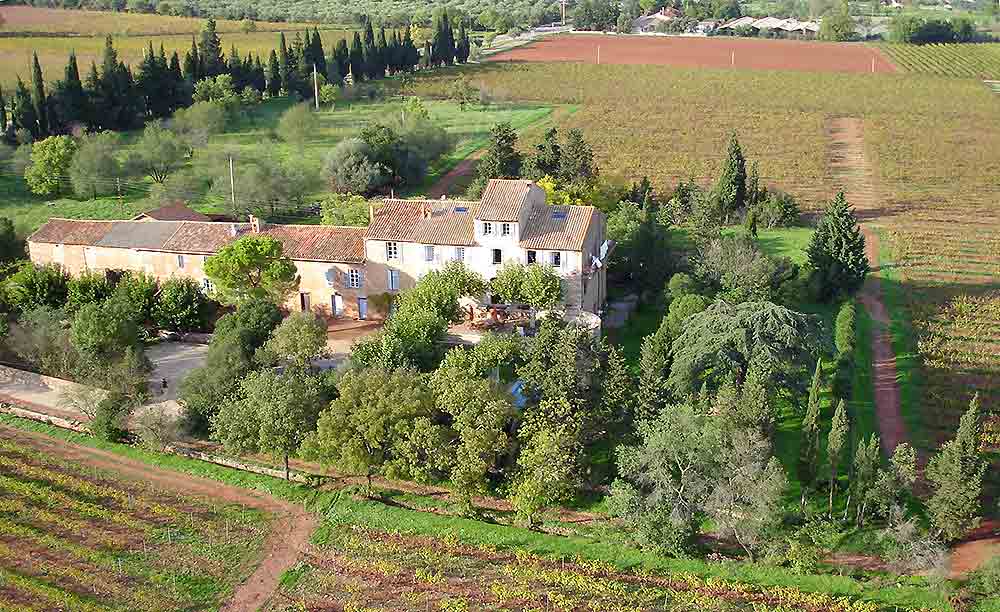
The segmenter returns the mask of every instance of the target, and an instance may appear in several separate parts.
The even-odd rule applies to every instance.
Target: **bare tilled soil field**
[[[700,68],[721,68],[728,67],[759,70],[789,70],[821,72],[871,73],[873,68],[878,74],[895,72],[896,68],[879,49],[861,44],[802,41],[749,39],[722,37],[709,38],[597,35],[567,35],[547,38],[531,44],[492,56],[492,61],[516,61],[537,62],[566,61],[609,64],[645,64]]]

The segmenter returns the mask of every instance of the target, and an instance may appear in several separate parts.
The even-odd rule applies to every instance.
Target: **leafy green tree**
[[[618,426],[624,423],[632,422],[637,413],[638,399],[637,394],[638,390],[636,379],[633,375],[624,356],[617,346],[612,345],[608,352],[605,366],[602,370],[600,403],[601,407],[601,417],[605,422]]]
[[[855,507],[856,522],[859,527],[863,525],[869,508],[869,503],[872,498],[868,492],[872,491],[877,479],[881,460],[879,440],[878,436],[872,434],[867,441],[861,440],[855,452],[851,485],[852,489],[851,496],[856,500]]]
[[[558,130],[553,127],[546,132],[542,142],[536,145],[533,154],[525,160],[523,175],[537,181],[546,176],[558,177],[561,165],[561,148],[558,137]]]
[[[842,460],[843,449],[850,430],[844,399],[840,399],[836,408],[827,440],[827,450],[830,473],[829,486],[829,506],[828,511],[831,518],[833,513],[833,501],[835,493],[839,466]]]
[[[162,183],[174,172],[182,167],[186,158],[188,148],[179,136],[166,128],[161,121],[153,121],[146,125],[142,135],[130,149],[125,167],[132,174],[148,176],[156,183]]]
[[[26,312],[44,306],[59,308],[64,305],[68,290],[68,277],[59,265],[51,264],[38,265],[30,262],[25,262],[3,284],[5,302],[17,312]]]
[[[690,317],[707,309],[711,303],[708,299],[703,296],[696,294],[687,294],[679,297],[671,302],[668,313],[664,319],[663,323],[669,333],[669,338],[671,341],[680,335],[684,328],[684,324]]]
[[[67,294],[66,309],[68,313],[74,314],[87,304],[102,302],[112,295],[114,288],[104,271],[88,271],[68,280],[67,286]]]
[[[561,302],[563,296],[561,280],[557,273],[550,267],[535,263],[528,265],[525,269],[525,274],[522,289],[523,296],[527,304],[535,309],[542,309],[553,308]]]
[[[302,447],[302,452],[305,457],[336,469],[367,476],[370,490],[372,477],[380,473],[390,477],[408,477],[412,470],[406,458],[408,453],[406,447],[415,433],[422,429],[419,424],[428,425],[434,410],[434,398],[424,383],[421,375],[410,371],[348,370],[337,383],[338,397],[320,414],[315,432],[309,434]]]
[[[524,361],[517,369],[517,374],[524,384],[524,393],[536,403],[544,399],[568,399],[576,405],[588,405],[591,398],[592,379],[601,363],[600,347],[588,331],[575,326],[568,325],[560,319],[550,317],[542,320],[537,333],[527,344],[523,353]]]
[[[369,222],[369,202],[362,196],[346,193],[348,194],[334,194],[321,201],[321,223],[325,225],[342,226],[367,226]]]
[[[310,312],[296,312],[284,319],[274,331],[265,348],[278,357],[281,361],[286,362],[299,369],[305,370],[312,361],[322,356],[326,349],[327,329],[325,322],[316,315]]]
[[[843,0],[838,7],[832,8],[823,15],[819,35],[819,39],[827,41],[840,42],[849,41],[855,38],[855,24],[850,14],[847,1]]]
[[[570,129],[567,134],[567,140],[561,151],[559,176],[564,182],[569,183],[590,179],[597,175],[598,171],[593,158],[593,152],[590,146],[585,140],[582,133],[579,129]]]
[[[326,158],[324,168],[325,175],[333,191],[340,193],[368,194],[389,180],[390,169],[374,161],[371,147],[364,141],[359,138],[349,138],[341,141],[333,148]]]
[[[781,306],[767,302],[749,302],[733,305],[720,300],[704,311],[688,318],[681,334],[672,344],[673,363],[668,382],[676,393],[684,395],[696,392],[706,383],[710,389],[717,388],[726,378],[741,384],[753,363],[765,368],[771,373],[770,380],[779,388],[794,392],[801,388],[803,378],[800,364],[812,361],[821,348],[818,320],[813,316],[795,312]]]
[[[491,130],[491,137],[489,146],[477,167],[477,179],[470,188],[470,193],[476,196],[480,195],[490,179],[499,178],[518,178],[521,172],[522,156],[516,149],[517,135],[509,121],[495,125]]]
[[[293,262],[284,256],[281,242],[272,237],[260,235],[246,235],[228,244],[205,261],[205,273],[215,286],[215,292],[223,303],[238,305],[253,300],[264,299],[277,304],[283,303],[287,295],[296,289],[299,281],[296,268]]]
[[[110,298],[125,304],[128,311],[132,312],[136,321],[143,324],[151,320],[158,287],[155,278],[142,272],[134,271],[125,271],[118,280]]]
[[[309,138],[315,134],[319,124],[317,116],[311,109],[308,104],[298,104],[290,108],[283,113],[278,123],[278,132],[285,141],[295,145],[300,152]]]
[[[122,168],[117,156],[119,141],[118,135],[112,132],[106,131],[86,136],[80,140],[79,147],[69,167],[69,178],[75,194],[79,197],[89,197],[96,200],[97,196],[115,192],[115,179],[122,175]]]
[[[639,440],[638,444],[621,447],[617,454],[618,478],[612,483],[608,506],[612,515],[622,519],[640,545],[679,555],[689,551],[718,469],[718,463],[723,451],[723,433],[715,420],[693,405],[686,403],[671,406],[652,419],[640,422],[637,431]]]
[[[151,314],[154,322],[161,329],[182,332],[192,331],[204,328],[208,305],[207,300],[198,283],[192,279],[184,277],[178,277],[169,279],[162,283],[157,292]]]
[[[955,438],[943,444],[928,463],[925,474],[931,485],[933,492],[925,504],[932,523],[940,535],[948,540],[958,539],[978,524],[981,505],[982,482],[987,466],[981,452],[981,431],[979,398],[978,394],[971,400],[968,410],[963,414]]]
[[[292,371],[281,374],[271,371],[250,372],[240,383],[238,394],[225,402],[212,420],[212,437],[222,442],[227,451],[240,454],[262,452],[283,459],[286,481],[290,478],[289,457],[297,452],[307,435],[314,431],[322,405],[323,393],[317,379],[300,371]]]
[[[646,419],[655,418],[668,404],[672,395],[667,380],[671,362],[671,336],[668,325],[664,319],[657,331],[645,337],[640,347],[639,372],[639,387],[637,412],[633,419],[633,423]]]
[[[736,212],[744,207],[746,203],[746,162],[740,144],[734,131],[731,136],[728,148],[727,157],[715,189],[714,195],[718,202],[719,210],[724,220],[725,225],[729,225],[729,220]]]
[[[129,312],[125,304],[117,301],[109,300],[104,302],[92,302],[82,305],[73,319],[71,327],[71,340],[74,346],[83,353],[109,361],[123,354],[127,348],[140,348],[140,330],[133,313]]]
[[[728,443],[723,446],[719,461],[722,467],[715,479],[712,492],[705,503],[706,513],[724,536],[733,536],[753,562],[755,552],[774,536],[783,519],[783,498],[788,482],[779,460],[771,455],[770,443],[756,430],[732,431],[728,436]]]
[[[170,126],[171,130],[183,140],[188,148],[188,155],[193,156],[196,150],[207,145],[211,135],[219,134],[225,131],[229,119],[225,109],[220,103],[207,100],[194,102],[191,106],[176,110]]]
[[[69,137],[65,136],[51,136],[33,144],[31,150],[31,161],[25,172],[25,180],[33,193],[44,196],[54,196],[59,194],[64,190],[65,182],[64,178],[68,172],[76,151],[76,142]]]
[[[538,524],[539,515],[545,508],[568,500],[580,484],[579,459],[582,449],[580,442],[581,423],[567,398],[546,399],[527,416],[518,433],[522,446],[517,462],[517,473],[511,488],[510,501],[518,515],[531,526]]]
[[[839,295],[855,293],[861,287],[869,270],[869,263],[865,249],[865,240],[853,211],[841,191],[829,205],[822,220],[813,234],[807,250],[809,264],[813,273],[812,281],[817,296],[821,299],[830,300]]]
[[[508,262],[501,267],[497,272],[495,277],[490,282],[490,291],[495,295],[499,297],[507,304],[521,304],[526,301],[523,292],[526,274],[524,265],[513,262]]]
[[[31,134],[32,139],[37,139],[41,136],[38,119],[35,109],[32,103],[31,96],[23,81],[18,76],[12,107],[12,121],[15,128],[25,130]]]

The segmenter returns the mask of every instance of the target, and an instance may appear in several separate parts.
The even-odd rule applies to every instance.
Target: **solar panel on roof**
[[[567,213],[562,211],[554,211],[552,214],[553,219],[559,220],[563,220],[567,218]]]
[[[468,207],[460,206],[454,209],[456,213],[466,213],[470,210],[469,209]]]

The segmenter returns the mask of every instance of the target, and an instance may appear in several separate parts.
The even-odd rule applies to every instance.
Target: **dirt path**
[[[458,180],[475,172],[476,167],[480,158],[485,154],[485,148],[477,151],[457,164],[454,168],[440,178],[429,190],[427,196],[430,199],[437,199],[449,195],[452,188]]]
[[[882,300],[881,281],[875,274],[879,268],[879,236],[871,227],[865,223],[862,227],[866,242],[866,252],[872,269],[858,297],[873,319],[874,327],[871,342],[875,409],[883,452],[889,456],[897,445],[907,440],[905,425],[901,415],[896,363],[889,330],[891,320]],[[878,214],[881,199],[877,191],[876,182],[865,152],[862,121],[856,118],[838,117],[830,120],[827,126],[830,143],[830,167],[836,186],[845,192],[847,199],[856,209],[862,219],[870,219]]]
[[[307,547],[309,539],[317,524],[316,517],[299,506],[279,500],[262,493],[159,468],[106,451],[77,445],[39,434],[0,425],[0,439],[8,439],[32,446],[52,456],[116,473],[124,477],[144,481],[161,488],[187,495],[202,496],[229,503],[242,504],[267,511],[275,517],[270,534],[264,544],[263,559],[252,575],[236,589],[232,597],[221,610],[228,612],[252,612],[262,606],[275,590],[282,573],[294,564]]]

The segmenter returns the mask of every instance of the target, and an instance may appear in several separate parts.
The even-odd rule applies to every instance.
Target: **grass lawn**
[[[738,562],[712,563],[695,559],[674,559],[629,547],[611,539],[595,537],[558,536],[469,519],[414,511],[375,501],[360,499],[340,493],[326,493],[270,477],[241,472],[228,468],[172,455],[165,455],[128,446],[97,441],[92,437],[0,414],[0,424],[43,433],[72,443],[99,448],[161,467],[265,492],[283,499],[305,503],[326,518],[312,541],[320,545],[330,538],[330,532],[357,527],[391,531],[400,534],[445,538],[473,546],[488,546],[503,551],[522,551],[552,559],[598,561],[609,563],[619,570],[643,570],[659,574],[691,574],[703,578],[716,577],[727,581],[767,587],[789,587],[805,591],[865,599],[885,606],[945,610],[951,609],[944,596],[927,587],[921,578],[898,578],[888,582],[877,578],[871,582],[833,574],[802,575],[780,568]]]
[[[192,163],[196,164],[229,150],[264,146],[281,158],[303,159],[305,163],[319,166],[328,152],[342,139],[356,136],[366,124],[401,113],[402,105],[399,101],[341,103],[334,109],[327,108],[319,112],[319,127],[302,149],[279,140],[276,130],[281,114],[293,104],[289,99],[273,99],[244,114],[238,124],[226,133],[213,137],[207,146],[197,152]],[[51,200],[31,194],[22,178],[6,170],[0,173],[0,215],[12,217],[19,232],[30,233],[50,217],[89,218],[103,219],[128,218],[157,205],[146,197],[152,184],[146,179],[137,176],[123,179],[124,196],[79,201],[69,198]],[[488,142],[490,130],[496,123],[510,121],[519,130],[545,121],[554,108],[546,105],[499,105],[462,111],[456,103],[438,101],[425,101],[427,108],[433,120],[456,138],[456,150],[431,168],[424,182],[401,191],[402,196],[421,194],[443,174],[464,158],[485,146]],[[226,212],[229,208],[221,197],[209,195],[192,203],[194,208],[207,212]],[[317,223],[319,217],[311,214],[297,214],[289,221]],[[138,131],[123,135],[123,142],[133,142],[138,136]],[[328,192],[312,194],[310,199],[321,200]],[[239,186],[239,165],[236,169],[237,190]]]

